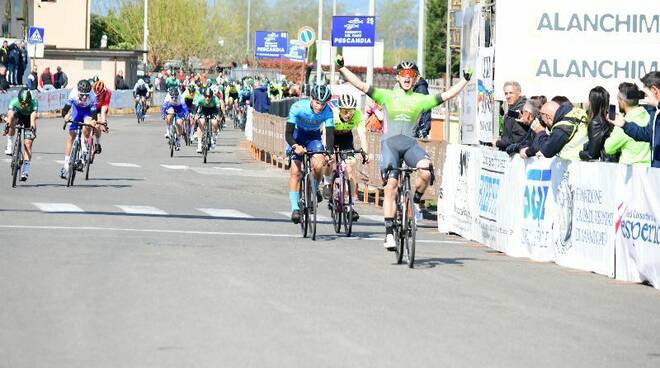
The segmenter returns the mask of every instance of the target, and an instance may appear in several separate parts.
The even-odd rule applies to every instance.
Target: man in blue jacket
[[[646,95],[646,101],[657,109],[650,113],[651,117],[648,125],[643,127],[631,122],[625,122],[622,116],[618,115],[614,122],[614,124],[622,128],[626,134],[637,141],[646,141],[650,143],[651,155],[651,167],[660,168],[660,134],[658,131],[660,128],[660,70],[646,74],[641,80],[643,86],[642,90]]]
[[[268,112],[270,104],[270,100],[268,94],[268,88],[266,85],[262,85],[261,80],[257,79],[255,82],[255,87],[252,95],[253,101],[253,106],[256,112]]]

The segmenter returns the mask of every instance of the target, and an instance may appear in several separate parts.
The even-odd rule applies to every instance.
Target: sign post
[[[38,27],[29,27],[27,36],[28,46],[28,55],[33,58],[43,58],[44,48],[44,40],[45,32],[44,28]]]
[[[255,58],[260,59],[266,58],[277,59],[288,53],[289,49],[288,33],[285,32],[257,31],[255,34]]]

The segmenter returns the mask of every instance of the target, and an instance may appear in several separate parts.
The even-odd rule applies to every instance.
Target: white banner
[[[611,93],[613,104],[618,91],[618,84],[627,80],[638,81],[647,72],[659,70],[660,59],[657,51],[660,44],[660,0],[635,0],[634,5],[627,1],[615,0],[585,1],[566,0],[542,1],[498,0],[496,4],[496,35],[495,68],[497,72],[495,80],[496,99],[503,100],[503,85],[505,81],[514,80],[519,82],[525,95],[544,95],[548,96],[563,95],[576,102],[586,102],[590,89],[598,85],[605,87]]]
[[[129,108],[133,107],[135,103],[134,104],[133,90],[117,90],[112,92],[110,103],[110,108],[114,109],[117,108]]]
[[[493,64],[494,50],[492,47],[488,48],[483,47],[479,49],[479,54],[477,60],[477,68],[475,72],[475,76],[477,80],[477,134],[479,142],[492,143],[495,137],[494,127],[493,112],[494,93],[493,86]]]
[[[471,68],[477,71],[477,61],[479,49],[479,42],[481,11],[481,6],[473,6],[464,8],[463,13],[463,17],[461,57],[461,70]],[[477,78],[473,78],[461,92],[461,143],[466,144],[478,144],[477,127]]]
[[[660,196],[658,190],[660,186],[660,170],[653,168],[632,167],[625,183],[625,189],[626,199],[619,204],[615,226],[617,233],[616,258],[616,278],[632,282],[649,281],[655,288],[660,289]]]

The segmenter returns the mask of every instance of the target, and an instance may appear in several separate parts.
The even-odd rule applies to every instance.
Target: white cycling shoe
[[[387,234],[384,243],[384,248],[388,251],[395,251],[396,249],[396,243],[393,234]]]
[[[7,155],[11,156],[13,153],[13,145],[11,144],[7,144],[6,148],[7,149],[3,152]]]

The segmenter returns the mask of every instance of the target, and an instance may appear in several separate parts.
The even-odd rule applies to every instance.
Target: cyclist
[[[97,99],[96,112],[93,116],[93,119],[99,123],[103,127],[95,130],[96,140],[95,150],[96,154],[100,154],[102,150],[101,143],[101,139],[102,131],[107,130],[107,117],[112,93],[105,85],[103,81],[99,80],[93,84],[92,89]]]
[[[180,139],[183,129],[182,119],[187,119],[189,115],[189,112],[183,98],[179,93],[178,87],[171,87],[168,92],[161,107],[161,118],[166,121],[167,129],[167,136],[169,139],[169,128],[173,121],[175,115],[177,116],[176,131],[176,138],[175,149],[180,151]]]
[[[354,144],[353,129],[357,129],[360,145],[364,152],[364,157],[368,157],[366,150],[366,130],[362,120],[362,114],[357,108],[357,99],[350,94],[344,94],[339,97],[338,104],[338,108],[335,112],[334,117],[334,144],[340,151],[345,150],[354,150]],[[356,162],[355,157],[348,157],[346,160],[347,165],[346,167],[352,189],[355,196],[357,192],[357,173],[354,166]],[[324,198],[329,199],[332,191],[330,186],[332,178],[331,172],[325,177]],[[353,209],[353,220],[359,219],[359,214]]]
[[[134,107],[136,111],[138,104],[143,104],[145,114],[148,108],[147,102],[151,95],[149,86],[147,84],[142,78],[139,78],[136,83],[133,89],[133,95],[135,99],[135,103]]]
[[[211,119],[212,129],[212,148],[214,148],[216,144],[216,138],[218,131],[218,127],[219,115],[221,111],[221,102],[214,94],[211,88],[207,88],[203,90],[202,94],[197,101],[197,109],[196,114],[199,118],[199,123],[197,132],[198,142],[197,153],[202,153],[202,142],[203,132],[205,128],[205,124],[207,123],[207,117]]]
[[[7,116],[8,134],[5,154],[12,155],[13,151],[13,144],[16,124],[21,124],[26,130],[24,145],[25,149],[23,152],[23,164],[21,168],[21,181],[26,181],[29,174],[33,143],[36,138],[38,102],[32,96],[27,88],[22,88],[19,92],[17,96],[10,101]]]
[[[224,95],[222,85],[214,84],[211,87],[215,97],[218,99],[221,113],[222,111],[221,120],[222,128],[225,129],[226,127],[225,121],[226,111],[226,106],[224,102]]]
[[[396,245],[393,234],[393,221],[396,210],[395,200],[398,183],[398,168],[402,158],[409,167],[426,168],[433,168],[428,155],[416,141],[414,132],[418,116],[420,112],[429,110],[456,96],[467,85],[472,73],[471,69],[463,72],[464,79],[444,92],[436,95],[423,95],[412,91],[419,78],[419,70],[414,62],[403,61],[397,65],[397,81],[400,88],[391,90],[375,88],[363,82],[345,66],[342,56],[338,55],[336,61],[339,71],[346,81],[365,93],[384,108],[387,116],[381,141],[381,160],[380,164],[381,174],[385,184],[385,196],[383,205],[386,234],[384,245],[388,251],[395,251]],[[421,170],[415,187],[414,202],[419,203],[431,177],[431,171]]]
[[[195,104],[198,97],[197,88],[194,83],[188,83],[186,90],[183,94],[183,98],[187,108],[189,112],[195,112],[196,110]],[[189,117],[190,122],[191,132],[186,132],[186,134],[192,135],[191,131],[194,131],[195,121],[193,114],[190,114]]]
[[[332,109],[327,104],[331,96],[329,87],[322,85],[315,85],[311,91],[311,99],[302,99],[291,106],[287,120],[285,138],[288,144],[287,155],[291,159],[289,185],[289,197],[292,210],[291,221],[296,224],[300,222],[299,193],[299,183],[301,175],[301,161],[305,152],[310,151],[323,151],[324,147],[321,140],[321,130],[325,126],[326,136],[329,152],[334,146],[334,130]],[[323,175],[324,170],[328,162],[322,154],[315,154],[311,161],[314,190],[317,195],[318,201],[322,201],[322,197],[318,191],[318,187]]]
[[[78,82],[77,88],[72,90],[62,111],[62,116],[66,121],[70,120],[71,122],[68,135],[65,144],[65,151],[64,164],[60,172],[60,177],[65,180],[68,174],[68,168],[73,141],[75,140],[79,123],[94,125],[93,116],[96,111],[97,102],[96,97],[92,91],[92,85],[85,79]],[[85,126],[82,131],[83,137],[89,138],[91,131],[90,127]],[[83,155],[89,151],[84,138],[81,143]]]
[[[169,91],[170,89],[174,87],[179,88],[180,83],[178,79],[175,76],[173,72],[170,72],[165,82],[166,89]]]

